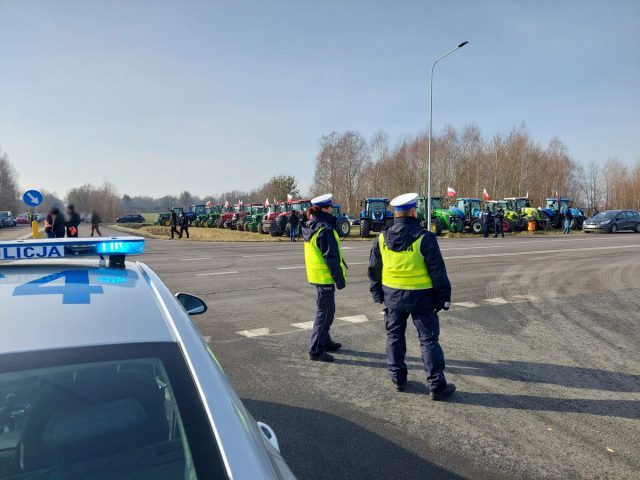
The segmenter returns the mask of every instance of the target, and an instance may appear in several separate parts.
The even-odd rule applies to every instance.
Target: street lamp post
[[[433,110],[432,106],[433,92],[433,79],[434,69],[437,63],[441,60],[469,43],[468,41],[464,41],[456,47],[437,58],[432,65],[430,77],[430,103],[429,126],[428,151],[428,176],[427,199],[427,228],[431,231],[431,154],[432,132],[432,116]]]

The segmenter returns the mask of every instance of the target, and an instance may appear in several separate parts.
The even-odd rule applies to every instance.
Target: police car
[[[0,479],[290,479],[295,478],[280,454],[277,439],[270,427],[254,420],[242,404],[207,345],[188,316],[206,312],[206,303],[191,294],[179,293],[174,297],[154,272],[142,263],[125,262],[125,256],[144,253],[144,239],[136,237],[89,239],[60,239],[0,242]]]

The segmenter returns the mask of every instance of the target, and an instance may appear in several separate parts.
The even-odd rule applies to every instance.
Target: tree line
[[[546,197],[569,196],[578,205],[590,211],[597,209],[629,208],[640,209],[640,197],[636,193],[640,187],[640,161],[633,167],[628,167],[617,160],[608,160],[602,168],[595,161],[584,167],[570,157],[566,146],[557,138],[553,138],[546,146],[536,142],[523,126],[488,137],[483,136],[477,126],[470,125],[458,130],[450,126],[432,138],[432,196],[446,196],[448,186],[453,188],[459,197],[481,197],[484,189],[495,199],[528,195],[533,206],[542,206]],[[351,213],[359,211],[359,200],[365,197],[391,197],[413,190],[426,196],[427,188],[428,137],[424,133],[407,137],[391,148],[387,135],[383,130],[368,139],[356,131],[338,132],[334,131],[321,137],[319,150],[316,159],[311,194],[329,192]]]

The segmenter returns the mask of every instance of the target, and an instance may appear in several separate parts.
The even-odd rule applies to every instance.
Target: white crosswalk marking
[[[470,301],[468,302],[454,302],[450,305],[455,306],[457,306],[465,308],[472,308],[480,306],[480,305],[474,302]]]
[[[270,332],[269,328],[257,328],[255,329],[239,331],[235,332],[236,334],[244,336],[250,338],[269,335]]]
[[[360,323],[367,322],[368,318],[364,315],[356,315],[354,316],[340,317],[336,319],[352,323]]]
[[[496,298],[491,298],[485,299],[485,303],[486,302],[493,304],[505,304],[509,303],[507,299],[500,297],[494,297]]]
[[[236,274],[239,272],[235,271],[228,271],[224,272],[215,272],[197,273],[194,275],[198,276],[210,276],[223,275]]]
[[[309,322],[304,322],[290,324],[293,326],[304,330],[311,330],[313,327],[314,321],[307,321]]]
[[[538,299],[540,298],[533,295],[529,295],[525,294],[526,295],[514,295],[513,298],[516,299],[528,301],[540,300]]]

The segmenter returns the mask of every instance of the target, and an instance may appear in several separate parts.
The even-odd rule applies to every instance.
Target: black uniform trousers
[[[445,362],[443,351],[439,343],[439,320],[435,311],[429,312],[411,312],[384,308],[384,317],[387,336],[386,347],[388,370],[393,381],[402,383],[407,381],[407,366],[405,362],[406,348],[406,339],[405,335],[408,317],[411,316],[418,333],[423,364],[426,374],[426,381],[430,391],[438,391],[447,385],[444,374]]]
[[[310,339],[309,354],[316,355],[325,352],[325,345],[331,341],[329,330],[334,320],[335,312],[335,285],[316,285],[317,293],[316,304],[317,302],[317,310]]]
[[[502,220],[497,218],[494,222],[494,237],[498,237],[499,233],[504,239],[504,234]]]

